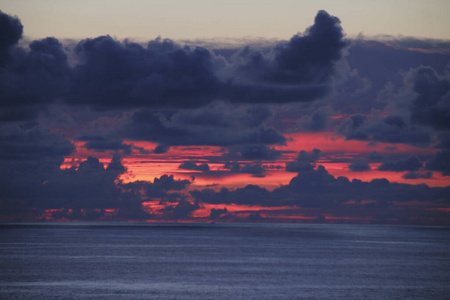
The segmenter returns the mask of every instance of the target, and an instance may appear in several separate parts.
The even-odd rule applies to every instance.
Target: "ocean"
[[[301,224],[211,224],[175,223],[171,224],[113,223],[34,223],[28,224],[0,224],[0,299],[450,299],[450,227]]]

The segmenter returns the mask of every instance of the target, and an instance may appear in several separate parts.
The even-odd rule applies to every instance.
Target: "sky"
[[[83,0],[77,1],[59,0],[0,0],[0,6],[3,12],[19,16],[26,29],[23,35],[35,39],[53,36],[59,39],[80,39],[108,34],[121,39],[132,38],[145,41],[159,37],[183,40],[188,39],[261,37],[287,40],[293,35],[309,27],[316,12],[323,9],[338,17],[344,22],[346,35],[356,36],[360,33],[371,36],[382,34],[399,35],[439,39],[450,39],[450,25],[448,21],[449,2],[445,0],[398,0],[394,1],[346,0],[341,1],[329,0],[308,1],[300,0],[247,0],[243,1],[235,0],[220,1],[197,0],[184,1],[178,0],[132,0],[128,1],[116,0]]]
[[[67,221],[72,220],[175,222],[299,222],[450,225],[450,26],[445,14],[450,5],[447,1],[276,1],[92,1],[0,1],[0,168],[0,221]]]

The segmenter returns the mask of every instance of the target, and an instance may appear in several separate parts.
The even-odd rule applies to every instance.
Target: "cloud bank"
[[[287,41],[238,46],[225,49],[210,42],[208,48],[193,44],[189,46],[168,39],[157,38],[144,44],[126,40],[121,41],[107,35],[69,43],[52,37],[21,43],[24,29],[19,19],[0,12],[0,129],[0,194],[1,220],[76,220],[80,219],[172,221],[176,220],[271,221],[319,222],[329,220],[382,223],[448,224],[450,163],[450,44],[446,41],[388,38],[374,40],[346,38],[341,21],[325,11],[319,11],[310,27]],[[133,165],[128,161],[152,162],[146,172],[153,173],[152,167],[165,166],[153,180],[143,178],[133,179]],[[217,179],[210,187],[199,182]],[[240,185],[228,184],[231,180],[240,179]],[[334,147],[325,146],[324,136]]]

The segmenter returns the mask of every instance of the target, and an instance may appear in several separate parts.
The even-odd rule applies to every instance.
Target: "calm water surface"
[[[0,224],[0,299],[7,299],[450,299],[450,228],[430,227],[348,225],[228,224],[166,224],[53,223],[49,224]]]

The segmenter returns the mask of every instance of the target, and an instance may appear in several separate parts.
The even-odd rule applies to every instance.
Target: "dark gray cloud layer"
[[[319,166],[315,169],[301,172],[291,180],[289,184],[276,189],[271,192],[263,188],[254,185],[250,185],[233,191],[225,188],[218,192],[209,189],[192,191],[191,193],[198,201],[213,204],[236,204],[262,206],[282,206],[286,205],[302,207],[337,207],[350,200],[359,202],[365,200],[374,200],[374,206],[385,207],[392,205],[396,201],[449,201],[448,194],[448,188],[430,188],[425,185],[413,185],[392,183],[385,179],[375,179],[370,182],[364,182],[357,180],[350,181],[345,177],[334,178],[323,166]]]
[[[70,102],[74,104],[88,104],[102,108],[115,107],[123,108],[134,107],[197,107],[211,101],[217,94],[219,87],[219,82],[215,75],[213,57],[209,51],[199,47],[192,49],[188,47],[182,47],[169,40],[157,39],[148,43],[146,48],[138,44],[126,41],[122,43],[108,36],[104,36],[93,39],[88,39],[80,42],[75,48],[75,52],[83,62],[73,70],[74,75],[73,84],[70,96]]]
[[[321,10],[316,16],[314,25],[307,29],[304,35],[296,35],[288,42],[279,44],[266,54],[254,53],[247,49],[241,50],[233,60],[228,63],[205,48],[182,46],[168,39],[157,38],[144,46],[128,41],[121,42],[109,36],[101,36],[96,38],[83,40],[74,47],[72,54],[77,62],[74,67],[69,67],[67,56],[60,42],[53,37],[31,42],[28,51],[16,45],[22,34],[22,26],[19,20],[2,13],[0,18],[2,34],[0,54],[2,59],[1,66],[5,66],[0,73],[3,104],[15,105],[20,104],[24,105],[50,103],[58,98],[72,105],[88,105],[96,109],[125,109],[141,107],[165,108],[193,108],[202,106],[218,99],[240,102],[265,103],[308,101],[324,96],[329,89],[329,80],[334,71],[334,64],[342,57],[342,51],[347,45],[338,19]],[[242,75],[252,82],[247,83],[241,82]],[[229,74],[226,70],[233,70]]]
[[[354,172],[361,172],[370,171],[371,169],[370,165],[366,161],[362,160],[357,160],[355,161],[349,165],[349,169]]]
[[[410,157],[406,158],[400,159],[393,161],[388,161],[381,164],[378,168],[378,170],[385,171],[393,171],[397,172],[406,171],[415,171],[421,168],[422,168],[423,164],[417,157]]]
[[[210,106],[194,111],[184,111],[165,113],[143,110],[134,113],[130,119],[124,125],[121,132],[125,138],[130,138],[134,140],[144,140],[158,142],[166,151],[169,146],[192,145],[230,146],[249,145],[271,145],[275,144],[282,145],[286,143],[285,137],[271,127],[264,126],[265,115],[259,117],[260,111],[257,109],[230,109],[229,107],[220,105],[224,110],[218,110],[213,111]],[[212,111],[213,117],[207,112]],[[212,108],[218,108],[214,104]]]
[[[3,126],[0,135],[0,159],[13,161],[18,160],[60,159],[73,153],[75,146],[69,141],[64,138],[62,134],[53,133],[46,129],[40,128],[37,123],[32,123],[20,126]]]
[[[185,191],[191,182],[164,175],[151,182],[140,181],[124,183],[119,178],[126,171],[118,154],[149,153],[125,141],[150,141],[158,144],[153,153],[165,153],[173,146],[221,146],[224,172],[264,177],[269,171],[266,162],[282,158],[285,153],[272,147],[289,143],[284,133],[296,131],[318,132],[331,129],[348,140],[365,141],[369,143],[405,144],[426,149],[439,148],[434,155],[396,157],[374,152],[367,157],[348,158],[349,169],[356,172],[371,171],[369,163],[378,162],[380,171],[405,172],[404,179],[429,179],[436,175],[450,176],[450,88],[448,43],[406,39],[393,41],[346,40],[338,18],[319,10],[312,26],[285,42],[259,47],[240,47],[224,50],[181,45],[171,40],[158,38],[144,45],[107,36],[85,39],[73,45],[66,45],[51,37],[20,45],[23,27],[19,19],[0,12],[0,201],[2,210],[19,212],[48,209],[72,209],[60,213],[60,218],[99,218],[110,208],[118,209],[117,218],[153,219],[157,213],[168,219],[187,219],[204,204],[240,204],[260,206],[339,207],[348,201],[374,200],[374,206],[389,207],[393,202],[414,200],[448,204],[449,189],[392,183],[383,178],[365,182],[330,175],[325,168],[317,165],[323,153],[315,148],[312,152],[301,151],[295,160],[286,163],[286,171],[298,173],[289,183],[271,191],[255,185],[235,189]],[[60,169],[63,159],[76,151],[74,141],[82,141],[89,151],[116,153],[106,168],[96,157],[90,157],[71,169]],[[183,161],[179,169],[212,173],[207,162]],[[145,212],[141,204],[146,201],[160,201],[166,208],[157,212]],[[226,209],[211,210],[212,220],[228,214]],[[260,214],[253,214],[254,220],[261,220]]]
[[[202,171],[206,172],[210,170],[209,165],[206,163],[198,163],[198,164],[192,161],[186,161],[179,165],[179,169],[191,170],[198,171]]]
[[[366,116],[360,114],[356,114],[348,118],[345,123],[344,122],[338,130],[341,134],[345,135],[348,140],[352,140],[371,141],[387,143],[399,143],[410,144],[418,146],[426,146],[431,143],[432,139],[430,130],[409,124],[404,120],[402,116],[394,115],[388,116],[380,120],[376,119],[371,120]]]
[[[146,108],[151,110],[135,111],[131,118],[128,132],[119,138],[88,141],[87,148],[101,151],[119,149],[130,152],[120,141],[125,138],[154,141],[161,143],[154,153],[164,153],[171,145],[209,145],[226,146],[246,144],[282,144],[284,138],[273,128],[264,126],[273,112],[261,105],[253,113],[246,112],[238,117],[226,111],[227,104],[216,104],[218,100],[240,103],[299,103],[326,98],[336,111],[358,110],[365,114],[371,109],[384,109],[390,105],[406,105],[411,114],[392,112],[387,117],[374,119],[364,114],[354,114],[338,131],[349,139],[391,143],[406,143],[421,146],[432,144],[432,129],[447,130],[449,81],[443,67],[450,62],[449,55],[425,52],[436,46],[415,40],[395,41],[396,47],[378,41],[346,40],[339,19],[319,10],[312,25],[302,34],[294,35],[289,41],[279,43],[271,47],[234,49],[226,58],[201,47],[184,47],[168,39],[158,38],[143,45],[106,36],[83,40],[70,49],[74,66],[69,66],[66,51],[58,40],[50,38],[31,42],[28,50],[16,45],[23,31],[19,19],[1,13],[5,41],[2,45],[4,65],[0,70],[1,121],[17,121],[34,119],[51,103],[55,101],[76,105],[86,105],[94,109],[126,111]],[[322,131],[329,125],[329,111],[319,108],[309,115],[304,116],[301,128],[311,131]],[[409,83],[410,99],[396,104],[389,103],[385,98],[396,96],[395,88]],[[378,94],[390,84],[395,91]],[[420,43],[426,51],[410,51]],[[171,115],[154,109],[169,108]]]
[[[67,56],[61,43],[57,40],[53,38],[46,38],[46,39],[30,42],[28,51],[19,47],[12,48],[9,52],[10,54],[3,68],[0,68],[0,103],[1,115],[5,117],[4,121],[20,121],[33,119],[37,116],[37,112],[43,108],[43,106],[50,103],[67,92],[70,79],[70,68],[67,61]]]
[[[143,202],[155,199],[162,201],[184,201],[184,197],[172,192],[185,189],[191,182],[187,180],[177,180],[172,176],[164,175],[159,178],[155,178],[153,182],[139,181],[124,183],[119,179],[120,175],[125,173],[127,169],[123,166],[119,156],[115,155],[106,167],[95,157],[89,157],[77,166],[66,169],[59,169],[61,161],[55,162],[47,160],[13,163],[1,160],[2,171],[0,178],[0,190],[2,195],[0,203],[4,213],[23,213],[32,212],[36,217],[45,209],[65,209],[56,213],[55,218],[82,219],[93,219],[102,217],[107,209],[115,209],[115,218],[136,219],[151,219],[153,214],[144,212],[142,205]],[[169,219],[172,215],[176,218],[180,217],[180,208],[169,214]]]

